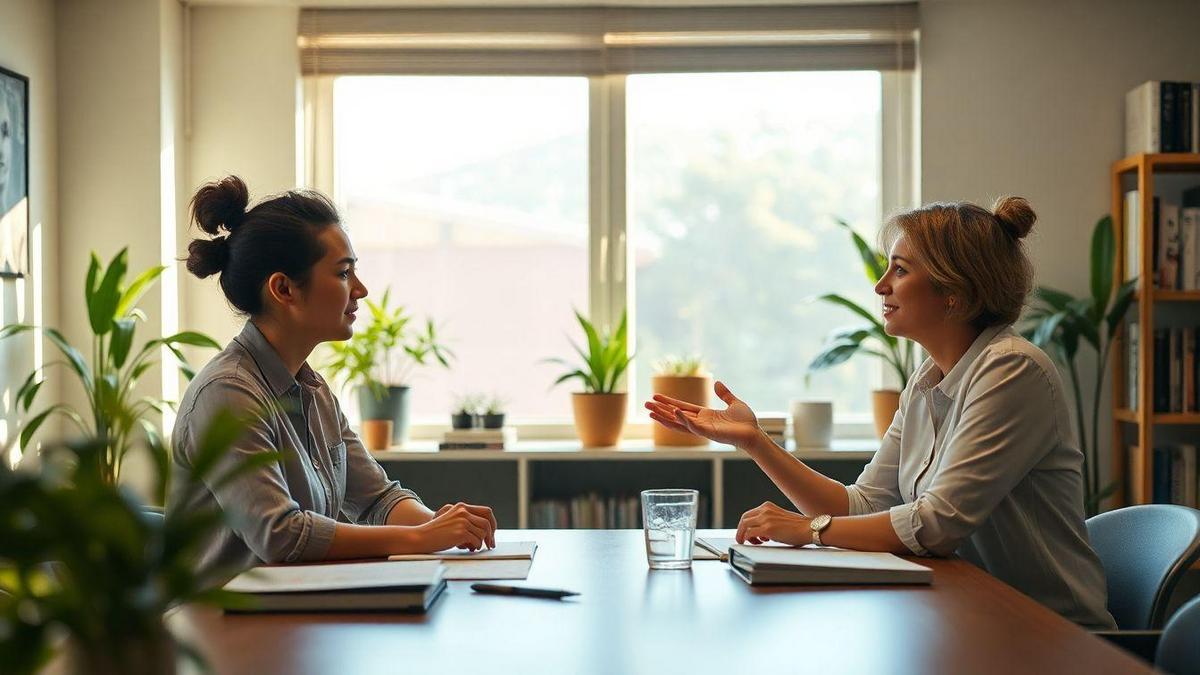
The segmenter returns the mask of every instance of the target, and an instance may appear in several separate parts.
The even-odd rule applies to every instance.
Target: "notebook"
[[[242,573],[226,584],[223,589],[249,596],[251,601],[247,606],[236,605],[226,606],[227,611],[303,612],[380,610],[425,612],[445,588],[445,565],[435,561],[422,561],[260,566]]]
[[[751,585],[776,584],[928,584],[932,582],[932,569],[903,559],[889,553],[855,551],[828,547],[796,547],[734,545],[730,550],[729,564],[734,571]]]
[[[432,560],[453,561],[480,560],[511,560],[532,559],[537,549],[536,542],[498,542],[496,547],[492,549],[486,549],[473,552],[463,549],[450,549],[428,554],[401,554],[391,555],[388,559],[392,561],[405,560]]]

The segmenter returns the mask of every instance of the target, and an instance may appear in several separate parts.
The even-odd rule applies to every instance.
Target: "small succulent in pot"
[[[497,395],[492,395],[483,406],[482,421],[482,427],[489,429],[498,429],[504,427],[506,400]]]
[[[479,416],[479,411],[481,404],[481,397],[474,394],[467,394],[457,398],[455,407],[451,414],[451,425],[453,429],[470,429],[476,426],[477,419]]]

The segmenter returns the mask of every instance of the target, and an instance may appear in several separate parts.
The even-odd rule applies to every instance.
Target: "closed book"
[[[803,585],[814,584],[927,584],[932,582],[932,569],[887,553],[855,551],[833,548],[805,547],[801,548],[768,546],[735,545],[730,548],[729,565],[739,576],[752,585],[775,584]]]
[[[1179,289],[1180,273],[1180,224],[1179,219],[1180,209],[1178,205],[1163,202],[1160,207],[1160,268],[1161,276],[1159,287],[1164,289],[1173,290]]]
[[[1180,209],[1180,264],[1181,270],[1179,287],[1183,290],[1200,290],[1200,261],[1198,257],[1200,249],[1197,244],[1197,235],[1200,228],[1200,208],[1194,207],[1185,207]]]
[[[1195,353],[1196,327],[1183,328],[1182,341],[1183,356],[1182,361],[1182,392],[1183,402],[1181,412],[1197,412],[1195,370]]]
[[[439,450],[502,450],[506,449],[505,443],[501,442],[492,443],[482,442],[462,442],[458,443],[448,442],[441,442],[438,446]]]
[[[277,565],[256,567],[239,575],[225,585],[224,590],[249,595],[250,602],[245,606],[229,606],[229,611],[268,612],[338,612],[375,610],[425,612],[445,588],[445,567],[440,561],[380,562],[301,565]]]
[[[1185,82],[1175,83],[1178,103],[1176,125],[1177,135],[1176,152],[1191,152],[1193,143],[1192,134],[1192,110],[1194,103],[1192,99],[1192,84]]]
[[[442,440],[448,443],[507,442],[514,442],[516,438],[515,428],[507,427],[499,429],[484,429],[450,430],[444,432]]]
[[[1154,412],[1170,412],[1170,393],[1169,382],[1170,360],[1168,331],[1164,329],[1154,330],[1154,340],[1152,356],[1153,390]]]
[[[1141,153],[1161,153],[1161,81],[1148,81],[1126,93],[1125,108],[1125,119],[1126,155],[1133,155]]]
[[[1168,411],[1177,413],[1183,411],[1182,402],[1182,376],[1183,372],[1182,345],[1182,330],[1172,328],[1169,332],[1169,406]]]
[[[1124,273],[1123,280],[1130,280],[1140,275],[1140,249],[1139,242],[1141,238],[1141,226],[1140,193],[1136,190],[1132,190],[1125,193],[1123,202],[1124,206]]]
[[[1138,356],[1139,342],[1138,326],[1137,322],[1131,322],[1126,329],[1126,345],[1128,350],[1126,364],[1127,408],[1134,411],[1138,410],[1138,394],[1140,384],[1138,380],[1139,370]]]
[[[1174,82],[1162,82],[1160,90],[1160,115],[1161,153],[1177,152],[1177,116],[1177,89]]]
[[[525,542],[498,542],[495,548],[478,550],[473,552],[465,549],[454,548],[432,553],[408,554],[396,554],[389,556],[388,560],[397,561],[436,560],[449,561],[484,560],[520,560],[533,558],[537,548],[536,542],[529,541]]]

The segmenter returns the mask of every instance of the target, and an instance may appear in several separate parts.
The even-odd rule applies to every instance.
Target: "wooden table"
[[[172,618],[172,627],[204,649],[217,673],[589,673],[735,673],[758,672],[867,673],[1150,673],[1143,664],[969,564],[959,560],[920,559],[935,571],[932,586],[876,587],[794,587],[750,588],[719,561],[695,561],[691,571],[649,571],[640,530],[510,530],[497,533],[502,541],[536,540],[539,546],[527,584],[580,591],[583,595],[568,601],[476,595],[466,582],[453,582],[427,614],[224,615],[210,608],[187,607]]]

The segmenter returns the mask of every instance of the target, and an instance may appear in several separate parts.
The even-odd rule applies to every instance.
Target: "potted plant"
[[[1106,215],[1097,222],[1092,235],[1090,265],[1090,296],[1079,298],[1053,288],[1038,286],[1034,293],[1037,303],[1027,315],[1028,323],[1023,332],[1026,338],[1044,349],[1067,370],[1073,394],[1077,432],[1084,457],[1085,510],[1088,516],[1098,513],[1101,502],[1116,489],[1116,481],[1102,487],[1100,481],[1098,454],[1099,422],[1103,388],[1113,341],[1135,296],[1137,279],[1128,280],[1114,290],[1115,238],[1111,217]],[[1084,413],[1085,392],[1080,382],[1077,360],[1081,341],[1086,342],[1094,353],[1097,376],[1088,401],[1092,414],[1091,435],[1086,434]]]
[[[700,356],[681,357],[667,356],[655,363],[651,384],[653,392],[698,405],[707,407],[711,388],[711,379]],[[676,431],[659,424],[652,425],[653,441],[656,446],[699,446],[708,444],[708,439],[686,432]]]
[[[389,305],[390,289],[385,291],[379,304],[365,299],[371,317],[363,329],[357,332],[347,341],[329,344],[332,356],[324,367],[334,381],[340,381],[342,387],[355,386],[357,394],[361,417],[364,422],[375,420],[388,420],[392,422],[391,443],[400,444],[407,442],[409,425],[409,382],[414,368],[435,363],[447,368],[454,354],[441,343],[432,320],[427,319],[422,329],[412,329],[412,319],[401,305],[393,309]]]
[[[882,358],[896,373],[901,389],[884,389],[872,391],[873,414],[877,437],[883,438],[899,407],[900,391],[904,389],[916,365],[914,361],[914,345],[911,341],[888,335],[876,314],[840,294],[824,294],[817,299],[849,309],[868,323],[837,330],[829,335],[821,352],[816,355],[808,366],[809,373],[825,369],[844,362],[856,354],[863,353]],[[866,275],[873,285],[878,283],[888,268],[887,256],[873,248],[844,221],[839,219],[838,225],[848,231],[863,262]]]
[[[137,351],[133,349],[137,322],[146,320],[146,315],[136,306],[166,267],[158,266],[145,270],[126,287],[127,249],[122,249],[104,269],[95,253],[91,255],[85,282],[86,311],[92,336],[90,349],[91,363],[55,329],[27,324],[9,324],[0,329],[0,340],[30,331],[39,331],[57,347],[64,359],[51,361],[29,373],[14,398],[18,413],[29,413],[43,384],[46,371],[53,367],[66,367],[79,379],[88,404],[88,419],[66,403],[54,404],[33,415],[22,426],[19,439],[22,448],[27,447],[37,429],[53,415],[66,417],[81,434],[105,443],[103,452],[87,455],[100,463],[100,475],[108,483],[116,484],[124,458],[141,432],[157,434],[147,415],[170,404],[159,398],[135,395],[138,380],[156,364],[160,347],[165,347],[177,358],[183,375],[190,380],[194,375],[180,348],[184,345],[217,349],[221,347],[211,338],[198,332],[188,331],[146,341]]]
[[[451,414],[451,428],[457,430],[464,430],[474,428],[476,424],[479,413],[479,396],[472,394],[467,394],[457,398],[454,410]]]
[[[504,410],[506,402],[503,398],[497,395],[491,395],[483,405],[481,415],[483,428],[488,429],[498,429],[503,428],[506,416]]]
[[[180,654],[205,665],[197,647],[184,644],[164,624],[164,614],[170,607],[189,602],[237,606],[242,600],[218,588],[222,578],[198,576],[195,567],[203,540],[224,521],[220,510],[171,510],[166,516],[150,512],[133,496],[110,480],[108,462],[112,442],[102,437],[90,437],[66,446],[50,446],[44,450],[39,472],[12,470],[0,461],[0,575],[0,660],[6,673],[37,673],[53,658],[60,659],[65,671],[103,675],[154,675],[174,673]],[[223,470],[222,456],[246,428],[245,421],[223,411],[203,433],[189,482],[180,486],[183,493],[203,489],[206,477],[219,484],[262,465],[279,461],[279,453],[258,453]],[[162,501],[167,488],[168,450],[156,433],[146,435],[146,446],[155,459],[155,496]]]
[[[555,380],[554,385],[573,379],[580,379],[585,391],[572,394],[572,401],[576,430],[584,447],[607,447],[616,445],[622,432],[627,406],[627,393],[615,391],[622,375],[632,360],[632,356],[627,355],[626,333],[627,329],[627,316],[623,314],[617,330],[613,334],[602,333],[576,310],[575,315],[587,338],[587,352],[583,351],[572,341],[572,345],[582,360],[582,364],[572,364],[562,359],[548,359],[571,370]]]

